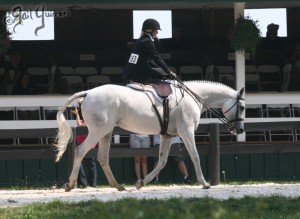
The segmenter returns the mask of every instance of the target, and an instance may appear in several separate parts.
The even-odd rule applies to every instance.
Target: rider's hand
[[[77,115],[78,113],[77,107],[75,107],[75,108],[71,110],[73,114]]]
[[[177,79],[177,75],[173,72],[171,70],[170,74],[170,78],[173,79]]]

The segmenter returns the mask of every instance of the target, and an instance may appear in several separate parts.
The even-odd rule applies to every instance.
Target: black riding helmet
[[[142,29],[142,31],[145,31],[149,29],[154,29],[161,30],[160,27],[160,25],[158,21],[154,19],[146,19],[143,24]]]

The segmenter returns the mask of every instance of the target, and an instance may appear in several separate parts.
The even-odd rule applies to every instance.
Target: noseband
[[[236,99],[236,101],[228,110],[224,112],[224,114],[229,112],[229,111],[233,109],[234,106],[238,106],[237,107],[235,118],[234,120],[230,120],[229,123],[229,124],[231,127],[233,123],[240,121],[245,121],[243,120],[245,119],[240,117],[240,113],[241,109],[242,111],[246,108],[241,104],[240,100],[246,100],[240,95],[238,95]]]

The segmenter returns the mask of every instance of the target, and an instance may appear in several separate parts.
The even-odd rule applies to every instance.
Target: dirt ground
[[[66,192],[62,189],[34,190],[0,190],[0,207],[11,207],[22,206],[36,202],[44,203],[56,200],[67,202],[75,202],[91,200],[95,199],[103,202],[112,201],[125,198],[148,199],[167,199],[173,197],[180,197],[185,198],[196,197],[200,198],[209,197],[221,200],[225,200],[229,198],[241,198],[245,196],[269,196],[276,195],[290,197],[300,197],[300,183],[292,184],[280,184],[266,183],[268,184],[244,185],[222,185],[214,186],[207,190],[202,189],[202,186],[195,185],[191,186],[184,185],[156,186],[152,185],[144,187],[139,190],[132,186],[126,187],[126,191],[120,192],[113,188],[95,188],[75,189],[70,192]]]

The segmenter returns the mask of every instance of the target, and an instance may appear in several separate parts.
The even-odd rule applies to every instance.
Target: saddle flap
[[[153,85],[156,91],[159,96],[165,98],[172,94],[172,89],[170,84],[169,83],[166,83],[162,84],[155,84]]]

